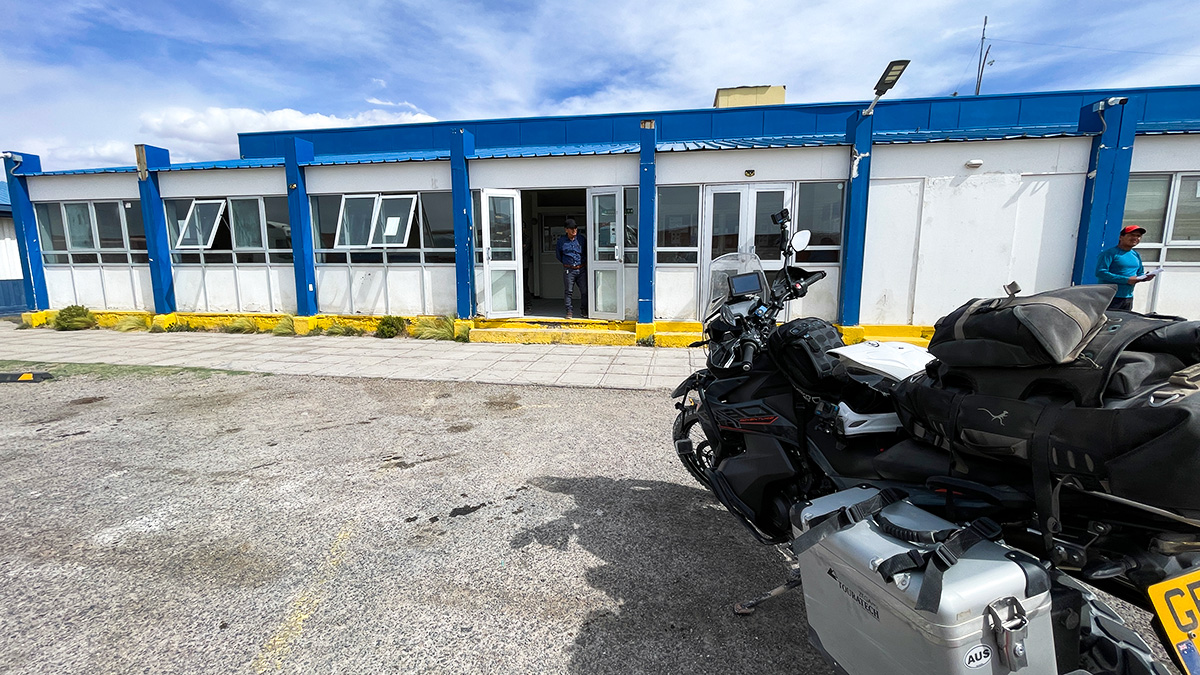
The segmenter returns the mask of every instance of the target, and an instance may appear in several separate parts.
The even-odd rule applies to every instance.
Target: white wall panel
[[[204,295],[204,270],[197,266],[174,266],[173,270],[176,304],[177,310],[183,312],[204,312],[208,311]]]
[[[1153,284],[1162,284],[1158,291],[1156,312],[1163,314],[1182,316],[1189,319],[1200,319],[1200,267],[1169,267]],[[1148,307],[1145,300],[1151,295],[1142,288],[1147,284],[1138,284],[1135,288],[1135,311],[1146,311]]]
[[[17,242],[14,221],[10,218],[0,218],[0,280],[22,279],[23,274]]]
[[[59,309],[76,303],[73,275],[71,269],[65,266],[47,266],[44,271],[47,287],[48,300],[51,309]]]
[[[808,180],[845,180],[849,174],[849,150],[845,147],[821,147],[817,148],[667,152],[656,154],[656,180],[659,185],[701,183],[721,183]],[[746,170],[755,170],[752,179],[745,175]]]
[[[472,188],[535,188],[580,187],[623,185],[637,185],[639,178],[639,164],[638,153],[623,155],[613,155],[469,160],[469,171]]]
[[[380,192],[397,192],[427,190],[432,191],[436,190],[447,191],[451,189],[451,174],[449,161],[423,161],[416,162],[307,167],[305,171],[306,186],[309,194]],[[473,187],[477,187],[472,174]]]
[[[387,289],[384,266],[353,265],[351,269],[351,282],[352,310],[354,314],[382,315],[387,313]]]
[[[318,312],[329,314],[351,314],[350,295],[350,276],[348,268],[340,266],[319,266],[315,269],[317,288]]]
[[[131,269],[132,277],[132,288],[135,300],[135,307],[140,310],[154,312],[154,295],[149,265],[132,265]]]
[[[431,315],[453,315],[457,313],[456,269],[452,266],[442,266],[434,267],[426,266],[424,272],[425,276],[424,295],[424,308],[423,313]]]
[[[1169,136],[1137,136],[1134,144],[1131,168],[1131,172],[1192,172],[1200,170],[1200,135],[1171,135]]]
[[[877,145],[872,148],[871,179],[927,177],[969,177],[999,173],[1086,173],[1090,148],[1090,138],[1031,139],[913,144]],[[982,167],[975,169],[965,168],[965,162],[972,159],[983,159]]]
[[[160,189],[163,198],[186,197],[218,197],[237,196],[286,195],[286,183],[285,170],[281,168],[257,168],[253,169],[214,169],[158,172]]]
[[[209,312],[238,312],[238,294],[236,270],[231,266],[207,266],[205,270],[205,293]]]
[[[260,266],[240,266],[236,268],[237,285],[240,307],[240,311],[269,313],[273,311],[269,271],[266,265]]]
[[[638,267],[626,265],[624,268],[624,288],[625,320],[630,321],[637,319],[638,311]]]
[[[420,266],[389,266],[387,270],[387,280],[388,314],[410,316],[424,313],[423,273]]]
[[[296,314],[298,307],[294,268],[290,266],[272,266],[268,267],[271,281],[272,311],[279,313]]]
[[[924,179],[884,179],[871,181],[865,243],[865,255],[860,314],[860,322],[867,325],[888,324],[909,324],[911,320],[914,282],[920,226]],[[818,283],[823,287],[830,284],[828,278]]]
[[[698,270],[694,267],[666,268],[660,267],[655,270],[655,318],[661,320],[698,320],[698,287],[697,280]]]
[[[139,308],[135,294],[131,272],[128,267],[101,267],[104,283],[105,305],[108,310],[134,310]]]
[[[139,199],[139,193],[136,172],[116,174],[95,174],[52,176],[32,176],[27,179],[31,201],[93,200],[116,199]]]
[[[1010,262],[1012,278],[1023,287],[1023,295],[1070,286],[1075,256],[1085,179],[1083,174],[1023,176],[1017,199],[1018,212],[1012,257]]]
[[[91,309],[105,309],[105,300],[102,275],[99,266],[94,266],[76,267],[72,270],[74,278],[76,302]]]

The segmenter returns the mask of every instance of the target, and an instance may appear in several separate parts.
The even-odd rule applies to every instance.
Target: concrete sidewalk
[[[513,384],[526,384],[627,389],[671,389],[696,369],[704,367],[704,352],[700,349],[598,346],[463,343],[396,338],[314,336],[310,337],[284,337],[267,334],[246,335],[214,333],[123,333],[107,330],[61,332],[48,329],[17,330],[14,324],[0,321],[0,360],[156,366],[179,366],[285,374]]]

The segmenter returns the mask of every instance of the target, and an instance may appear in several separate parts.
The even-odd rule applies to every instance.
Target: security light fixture
[[[972,169],[981,167],[985,162],[981,159],[970,159],[965,162],[965,166]]]
[[[894,86],[910,62],[910,60],[894,60],[888,64],[880,78],[875,86],[875,97],[869,106],[863,113],[865,117],[873,114],[873,109],[881,96]]]

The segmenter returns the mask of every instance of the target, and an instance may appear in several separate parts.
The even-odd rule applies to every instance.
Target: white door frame
[[[614,187],[590,188],[587,191],[587,263],[589,307],[587,309],[589,317],[598,319],[619,320],[624,319],[624,226],[623,185]],[[599,252],[600,230],[599,215],[594,207],[596,197],[612,196],[614,200],[614,211],[612,217],[614,249],[613,260],[600,260]],[[598,287],[596,277],[598,272],[610,272],[616,280],[616,292],[617,306],[614,312],[603,312],[597,309]]]
[[[486,318],[516,318],[524,315],[523,303],[524,299],[522,260],[521,223],[521,212],[520,191],[504,189],[484,189],[481,194],[483,247],[483,288],[484,314]],[[492,222],[493,218],[491,197],[512,199],[513,215],[511,224],[513,253],[510,260],[494,260],[492,245]],[[493,291],[492,284],[492,275],[493,271],[500,272],[510,271],[514,277],[515,309],[493,309],[492,304]]]

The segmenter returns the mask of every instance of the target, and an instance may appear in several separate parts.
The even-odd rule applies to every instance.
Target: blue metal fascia
[[[618,154],[631,154],[639,152],[639,143],[609,143],[607,144],[578,144],[547,146],[526,146],[477,148],[471,159],[486,159],[532,157],[605,155]]]
[[[283,157],[268,158],[212,161],[173,164],[169,167],[161,170],[168,171],[181,171],[215,169],[275,168],[285,166],[285,161]]]
[[[839,322],[843,326],[858,325],[860,318],[862,283],[865,265],[866,230],[874,116],[855,112],[847,121],[846,138],[852,143],[850,176],[847,184],[843,241]]]
[[[313,147],[311,143],[294,137],[284,157],[286,185],[293,256],[293,262],[296,291],[296,315],[301,316],[312,316],[318,313],[318,300],[315,273],[314,236],[311,224],[311,209],[307,191],[304,164],[313,160]]]
[[[637,318],[639,323],[649,324],[654,322],[654,285],[656,221],[656,130],[651,123],[640,128],[641,138],[639,153],[638,232],[638,305]]]
[[[465,129],[458,129],[452,136],[450,148],[452,199],[455,245],[457,316],[460,320],[476,316],[475,289],[473,207],[470,186],[467,157],[474,155],[474,135]]]
[[[54,176],[95,174],[120,173],[137,173],[137,166],[121,166],[119,167],[111,167],[55,171],[26,173],[23,175],[34,176]]]
[[[19,255],[22,271],[22,286],[26,307],[32,311],[50,309],[38,229],[33,205],[29,195],[25,170],[35,174],[40,171],[40,156],[17,152],[13,152],[3,160],[15,230]],[[15,156],[21,157],[19,163]]]
[[[363,164],[449,160],[450,154],[449,149],[419,151],[330,155],[316,155],[309,161],[303,162],[301,166],[323,166]]]
[[[169,153],[166,149],[145,145],[144,150],[148,172],[145,180],[139,179],[138,184],[147,247],[155,313],[167,314],[176,312],[176,300],[170,251],[171,247],[159,182],[158,172],[170,167]]]
[[[1101,113],[1093,112],[1091,102],[1080,109],[1080,128],[1098,127],[1100,132],[1093,139],[1083,198],[1072,278],[1073,284],[1094,284],[1099,282],[1094,267],[1102,250],[1117,241],[1123,217],[1138,117],[1144,114],[1145,98],[1131,96],[1126,104],[1108,107]]]

